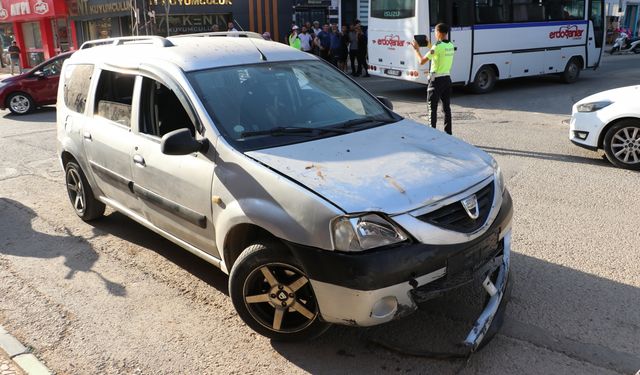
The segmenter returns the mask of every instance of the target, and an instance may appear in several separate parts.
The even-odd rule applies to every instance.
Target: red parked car
[[[0,109],[4,110],[8,108],[12,113],[20,115],[28,113],[37,107],[56,103],[59,78],[64,60],[70,57],[73,52],[65,52],[50,59],[38,65],[29,71],[19,75],[6,78],[0,81]]]

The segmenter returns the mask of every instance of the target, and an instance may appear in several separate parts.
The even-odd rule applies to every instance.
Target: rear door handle
[[[144,159],[141,155],[137,154],[136,153],[133,157],[133,159],[134,163],[142,167],[144,167],[146,164]]]
[[[91,133],[89,132],[84,132],[83,134],[83,138],[89,141],[93,140],[92,139]]]

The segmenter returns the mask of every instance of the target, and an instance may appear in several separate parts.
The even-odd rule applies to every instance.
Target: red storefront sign
[[[27,21],[41,18],[45,18],[57,16],[64,16],[66,12],[66,8],[63,0],[0,0],[0,22],[12,22]]]

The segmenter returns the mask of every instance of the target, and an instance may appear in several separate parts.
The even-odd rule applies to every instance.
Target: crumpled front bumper
[[[488,276],[482,284],[490,297],[484,309],[476,321],[473,327],[462,344],[466,346],[473,352],[479,347],[490,328],[501,306],[505,300],[510,271],[510,245],[505,244],[500,266],[494,283]],[[510,235],[508,239],[510,242]]]

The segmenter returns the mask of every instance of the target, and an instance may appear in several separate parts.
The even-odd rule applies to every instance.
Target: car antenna
[[[260,59],[263,61],[267,61],[267,59],[263,52],[256,46],[251,37],[247,38],[249,39],[251,43],[256,49],[259,53],[260,55]],[[244,32],[245,31],[237,20],[235,18],[231,20],[240,28],[240,30]]]

